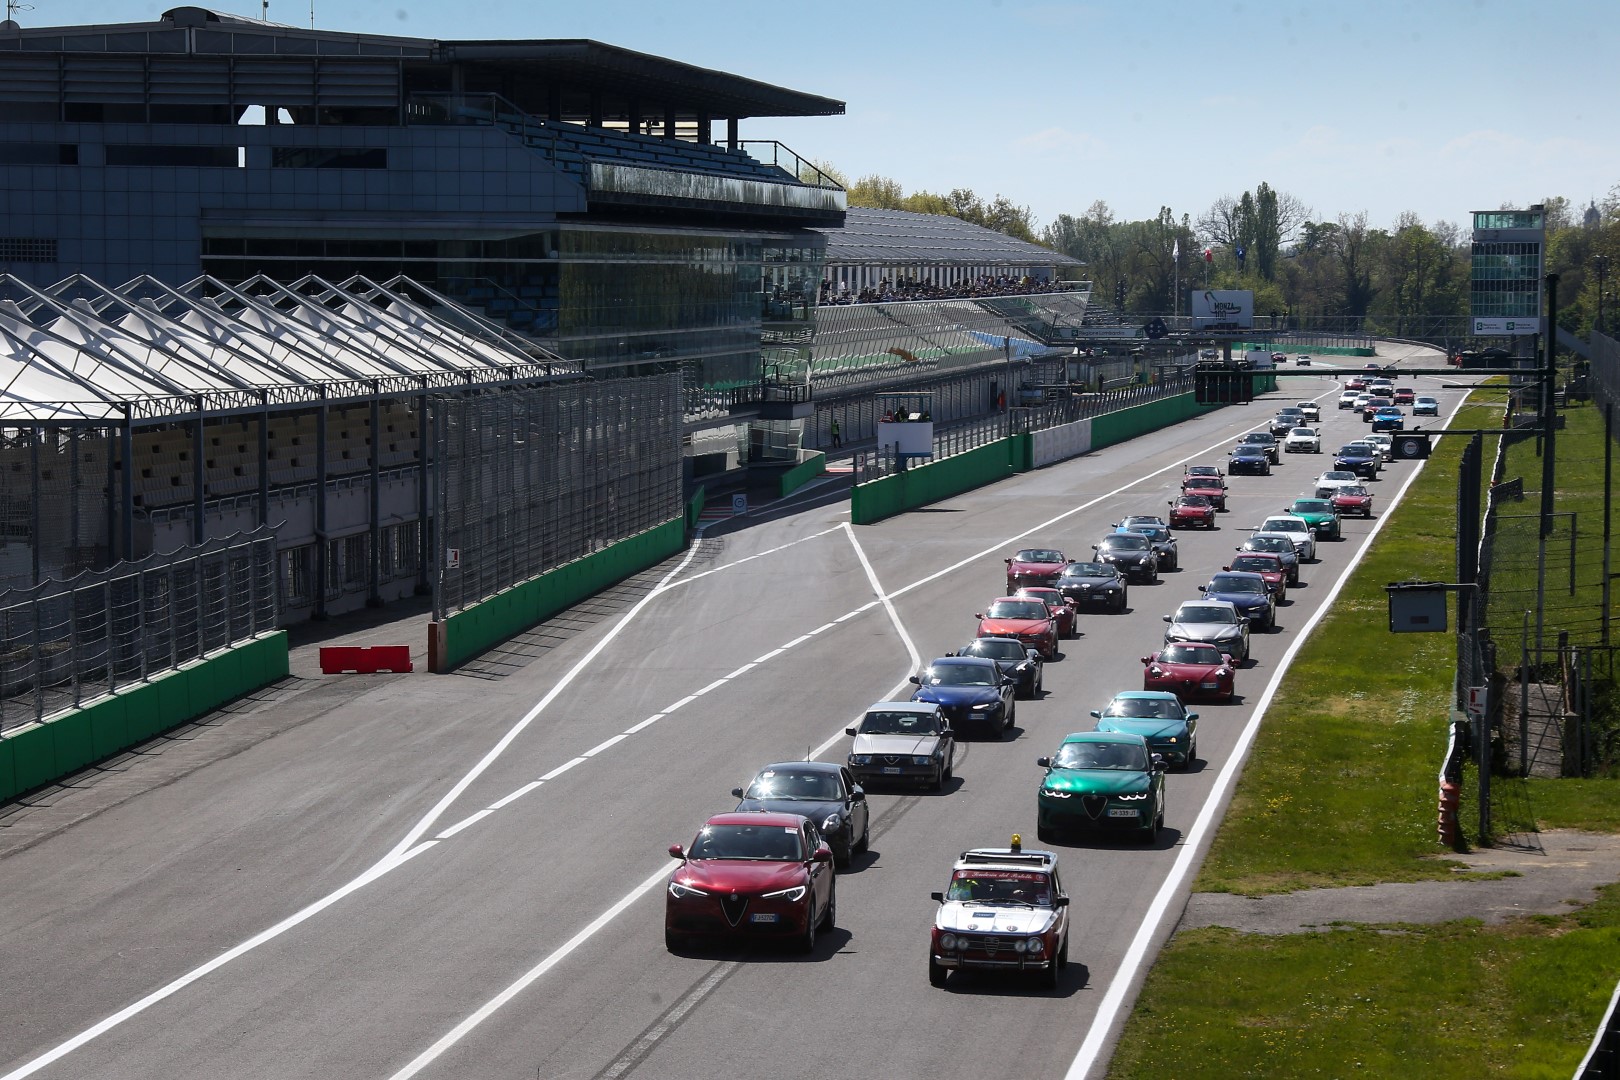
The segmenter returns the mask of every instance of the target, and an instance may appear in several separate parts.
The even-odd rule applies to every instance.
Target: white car
[[[1320,435],[1317,429],[1309,427],[1294,427],[1284,439],[1284,451],[1291,453],[1301,452],[1308,453],[1321,453]]]
[[[1360,395],[1360,392],[1355,390],[1344,390],[1338,398],[1338,407],[1340,410],[1353,408],[1357,399]]]
[[[1321,411],[1318,403],[1310,400],[1296,402],[1295,407],[1299,409],[1306,419],[1312,422],[1319,422],[1321,418]]]
[[[1362,441],[1372,443],[1380,448],[1382,459],[1387,462],[1393,460],[1393,436],[1386,432],[1378,432],[1366,436]]]
[[[1351,470],[1328,470],[1317,477],[1315,483],[1317,489],[1357,485],[1361,484],[1361,478]]]
[[[1425,415],[1439,416],[1439,403],[1437,399],[1431,396],[1417,396],[1412,407],[1412,416]]]
[[[1296,357],[1296,364],[1303,366],[1312,366],[1312,359],[1309,355],[1301,354]]]
[[[1308,521],[1302,517],[1289,514],[1269,516],[1255,530],[1256,535],[1280,534],[1289,536],[1293,541],[1302,561],[1316,561],[1315,535]]]

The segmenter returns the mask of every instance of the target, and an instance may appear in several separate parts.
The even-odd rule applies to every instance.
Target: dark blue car
[[[1341,448],[1334,460],[1334,468],[1353,471],[1358,476],[1370,479],[1376,478],[1378,468],[1377,453],[1369,446],[1350,444]]]
[[[1004,737],[1014,724],[1016,682],[1001,671],[996,660],[986,657],[952,657],[937,658],[918,676],[913,676],[910,681],[918,687],[911,700],[937,703],[958,735],[974,732],[997,738]]]
[[[1248,473],[1263,475],[1271,475],[1271,461],[1269,453],[1264,446],[1245,444],[1234,449],[1229,458],[1227,470],[1230,474]]]
[[[1268,584],[1261,574],[1249,572],[1230,571],[1215,574],[1209,583],[1200,587],[1205,599],[1231,602],[1240,615],[1249,620],[1252,627],[1262,631],[1271,629],[1275,624],[1275,600]]]

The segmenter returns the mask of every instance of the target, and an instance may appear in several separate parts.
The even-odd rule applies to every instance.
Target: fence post
[[[70,663],[70,679],[72,690],[72,701],[74,708],[78,707],[81,701],[81,683],[80,676],[79,639],[77,621],[77,588],[72,588],[67,591],[68,609],[68,636]]]

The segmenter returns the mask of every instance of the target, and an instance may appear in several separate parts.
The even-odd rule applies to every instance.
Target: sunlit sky
[[[968,187],[987,200],[1000,193],[1032,210],[1039,226],[1104,199],[1120,219],[1152,217],[1162,205],[1197,218],[1221,195],[1236,196],[1262,182],[1298,197],[1319,220],[1366,210],[1373,225],[1391,227],[1402,212],[1463,224],[1469,211],[1563,195],[1582,208],[1620,183],[1620,68],[1612,54],[1620,33],[1620,3],[1615,0],[1291,0],[1287,2],[1126,0],[1113,4],[984,0],[980,2],[779,2],[612,0],[567,3],[314,0],[317,28],[436,38],[587,38],[844,100],[844,117],[745,119],[743,138],[778,138],[805,157],[830,162],[852,179],[873,173],[896,179],[907,192]],[[149,21],[180,0],[36,0],[16,17],[26,26]],[[310,26],[310,0],[270,0],[270,20]],[[259,0],[215,0],[216,9],[258,18]]]

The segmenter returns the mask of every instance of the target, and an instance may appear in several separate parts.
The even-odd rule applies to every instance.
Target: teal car
[[[1119,692],[1102,710],[1094,710],[1089,714],[1097,720],[1097,732],[1140,735],[1147,743],[1150,754],[1158,755],[1166,763],[1185,771],[1197,758],[1196,736],[1198,713],[1188,711],[1176,693],[1168,691],[1145,690]]]
[[[1047,770],[1038,793],[1037,836],[1044,842],[1054,842],[1060,835],[1080,833],[1112,833],[1128,835],[1147,845],[1155,841],[1164,821],[1165,780],[1163,759],[1152,754],[1144,737],[1125,733],[1087,732],[1067,735],[1053,756],[1038,758],[1036,763]]]
[[[1340,518],[1329,499],[1315,498],[1298,498],[1290,506],[1285,508],[1284,512],[1304,519],[1310,527],[1314,535],[1321,539],[1339,540],[1342,536]]]

